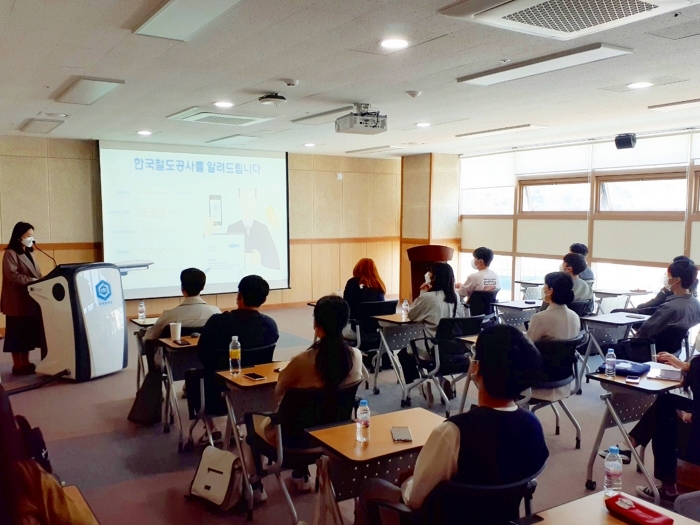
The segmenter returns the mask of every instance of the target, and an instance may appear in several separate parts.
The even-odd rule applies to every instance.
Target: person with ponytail
[[[536,342],[542,340],[567,340],[575,338],[580,332],[580,317],[567,306],[574,301],[574,283],[572,278],[569,274],[562,272],[553,272],[546,275],[543,289],[544,295],[544,302],[548,304],[547,308],[533,315],[529,322],[527,334],[531,341]]]

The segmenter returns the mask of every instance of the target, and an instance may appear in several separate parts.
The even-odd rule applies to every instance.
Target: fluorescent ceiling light
[[[220,146],[237,146],[245,144],[259,139],[262,137],[244,135],[238,134],[229,136],[223,137],[210,140],[205,143]]]
[[[234,106],[235,105],[231,102],[225,101],[218,101],[214,103],[215,106],[221,108],[230,108]]]
[[[307,147],[312,148],[310,147],[315,147],[315,144],[313,143],[305,143],[304,146]]]
[[[64,118],[68,116],[67,114],[61,113],[51,113],[43,112],[42,111],[41,116],[52,118]]]
[[[634,50],[601,44],[594,44],[568,51],[513,64],[485,72],[458,78],[457,82],[484,86],[488,86],[500,83],[585,64],[632,53]]]
[[[122,80],[117,80],[93,78],[80,78],[54,99],[59,102],[73,104],[90,105],[113,90],[126,82]]]
[[[604,168],[598,168],[593,171],[597,172],[618,172],[625,171],[632,172],[641,170],[676,168],[680,168],[688,165],[684,163],[674,163],[672,164],[662,164],[646,165],[642,165],[631,167]]]
[[[403,49],[409,46],[408,41],[401,39],[386,39],[381,42],[381,46],[386,49],[392,49],[394,50],[399,49]]]
[[[185,41],[189,39],[202,29],[241,1],[242,0],[169,0],[133,32],[142,35],[181,41]]]
[[[291,121],[291,123],[309,125],[318,125],[333,122],[335,121],[337,117],[347,114],[347,112],[354,109],[354,105],[348,105],[327,111],[298,118]]]
[[[627,88],[632,89],[642,89],[654,86],[654,83],[650,82],[636,82],[627,85]]]
[[[152,132],[147,130],[139,130],[141,131],[137,131],[137,134],[141,136],[148,136],[152,135]]]
[[[514,133],[531,130],[547,128],[547,126],[527,124],[526,125],[522,125],[499,128],[456,135],[455,138],[474,138],[486,136],[498,135]]]
[[[41,119],[30,119],[24,123],[20,129],[22,132],[46,134],[65,122],[63,120]]]
[[[666,112],[671,111],[691,109],[700,108],[700,99],[693,99],[684,101],[665,104],[650,106],[647,108],[650,110]]]
[[[431,124],[426,122],[421,122],[416,124],[416,126],[420,128],[426,128],[431,126]]]
[[[386,145],[384,146],[374,147],[348,151],[345,152],[349,154],[351,153],[364,154],[377,153],[395,150],[400,149],[406,149],[406,146],[398,146]]]

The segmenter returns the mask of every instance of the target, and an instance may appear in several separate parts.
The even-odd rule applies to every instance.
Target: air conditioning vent
[[[234,126],[248,126],[272,120],[277,117],[262,117],[252,116],[234,115],[222,113],[216,113],[207,111],[203,111],[195,107],[167,117],[172,120],[180,120],[189,122],[193,122]]]
[[[546,0],[515,0],[511,1],[495,0],[464,0],[439,10],[442,14],[514,31],[562,40],[568,40],[631,23],[696,4],[699,0]]]

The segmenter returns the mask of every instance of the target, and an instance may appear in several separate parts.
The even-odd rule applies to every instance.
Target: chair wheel
[[[174,424],[174,416],[172,413],[169,418],[169,423],[170,425]]]
[[[410,397],[405,399],[405,406],[410,407],[412,403],[411,400],[411,398]]]
[[[406,403],[404,399],[402,399],[400,403],[400,405],[403,409],[406,405]]]
[[[178,453],[183,453],[183,443],[178,443]]]
[[[580,449],[581,447],[581,441],[578,437],[576,440],[576,444],[575,447],[576,449]]]
[[[588,490],[592,491],[596,489],[596,481],[592,480],[587,480],[585,484],[585,488]]]
[[[576,393],[576,395],[582,395],[582,389],[579,389]]]
[[[448,409],[446,412],[446,418],[449,418],[450,416],[450,412]]]
[[[380,393],[380,389],[376,387],[374,387],[373,392],[376,396],[377,395]]]
[[[367,382],[369,381],[365,382],[365,389],[368,390],[369,390],[369,382]]]
[[[555,433],[555,435],[560,435],[560,427],[558,426],[556,426]]]
[[[194,448],[194,444],[192,440],[189,440],[188,442],[184,444],[184,451],[190,453],[188,452],[193,452]]]

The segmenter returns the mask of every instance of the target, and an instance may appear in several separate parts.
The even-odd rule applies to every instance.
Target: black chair
[[[588,316],[592,314],[594,309],[594,299],[591,299],[587,301],[574,301],[568,305],[568,308],[576,313],[580,317]]]
[[[486,316],[491,315],[494,313],[493,303],[495,303],[498,290],[492,291],[475,291],[471,293],[468,299],[467,304],[471,316],[477,316],[482,315]]]
[[[251,482],[256,483],[268,475],[275,475],[283,493],[295,523],[298,522],[297,514],[285,485],[280,476],[282,469],[301,469],[315,463],[322,454],[322,450],[306,431],[306,429],[332,424],[351,421],[358,388],[361,381],[336,389],[289,389],[285,394],[276,413],[247,412],[244,417],[246,428],[246,441],[251,448],[253,453],[256,474]],[[276,428],[276,442],[273,446],[256,429],[256,421],[263,417],[270,417],[271,425]],[[268,458],[268,464],[264,467],[260,456]]]
[[[586,335],[580,334],[575,339],[554,341],[539,341],[535,343],[542,356],[543,362],[543,368],[537,385],[532,388],[532,395],[527,401],[528,406],[533,405],[531,409],[533,412],[546,406],[551,406],[556,416],[556,435],[560,434],[559,414],[554,403],[559,404],[576,429],[576,449],[580,449],[581,435],[581,427],[564,402],[573,392],[568,388],[566,395],[561,395],[545,400],[537,398],[538,391],[548,390],[555,391],[574,383],[577,377],[575,368],[577,347],[581,344]]]
[[[666,352],[679,357],[684,345],[686,350],[686,358],[689,359],[690,353],[690,348],[688,338],[688,330],[676,327],[670,327],[663,330],[653,338],[632,338],[619,340],[615,346],[616,354],[618,358],[642,363],[652,361],[656,354],[662,352]]]
[[[431,492],[424,502],[421,508],[415,511],[401,503],[378,502],[382,524],[417,525],[451,524],[470,525],[504,525],[514,522],[520,518],[520,506],[524,499],[525,516],[531,516],[531,501],[537,486],[536,477],[543,471],[544,465],[539,472],[523,480],[508,485],[490,486],[466,485],[448,481],[441,482]]]
[[[377,351],[380,347],[381,341],[378,321],[373,317],[379,315],[388,315],[395,314],[399,300],[367,302],[361,303],[357,323],[357,347],[361,352],[364,358],[372,360],[368,364],[367,368],[373,373],[372,367],[381,365],[377,361]],[[368,388],[368,379],[366,382],[366,388]]]
[[[402,400],[401,406],[411,406],[410,391],[425,382],[430,381],[436,386],[442,401],[446,406],[446,417],[450,417],[449,399],[455,397],[455,385],[458,381],[467,376],[470,360],[466,343],[458,338],[465,336],[479,334],[485,315],[471,317],[457,318],[442,318],[438,324],[435,338],[420,338],[409,341],[418,368],[419,378],[406,387],[406,398]],[[418,340],[422,342],[427,352],[433,359],[425,360],[420,358],[419,351],[417,344]],[[448,397],[441,385],[439,379],[444,379],[449,382],[452,395]],[[448,381],[445,376],[453,376]],[[464,388],[469,388],[467,383]]]

